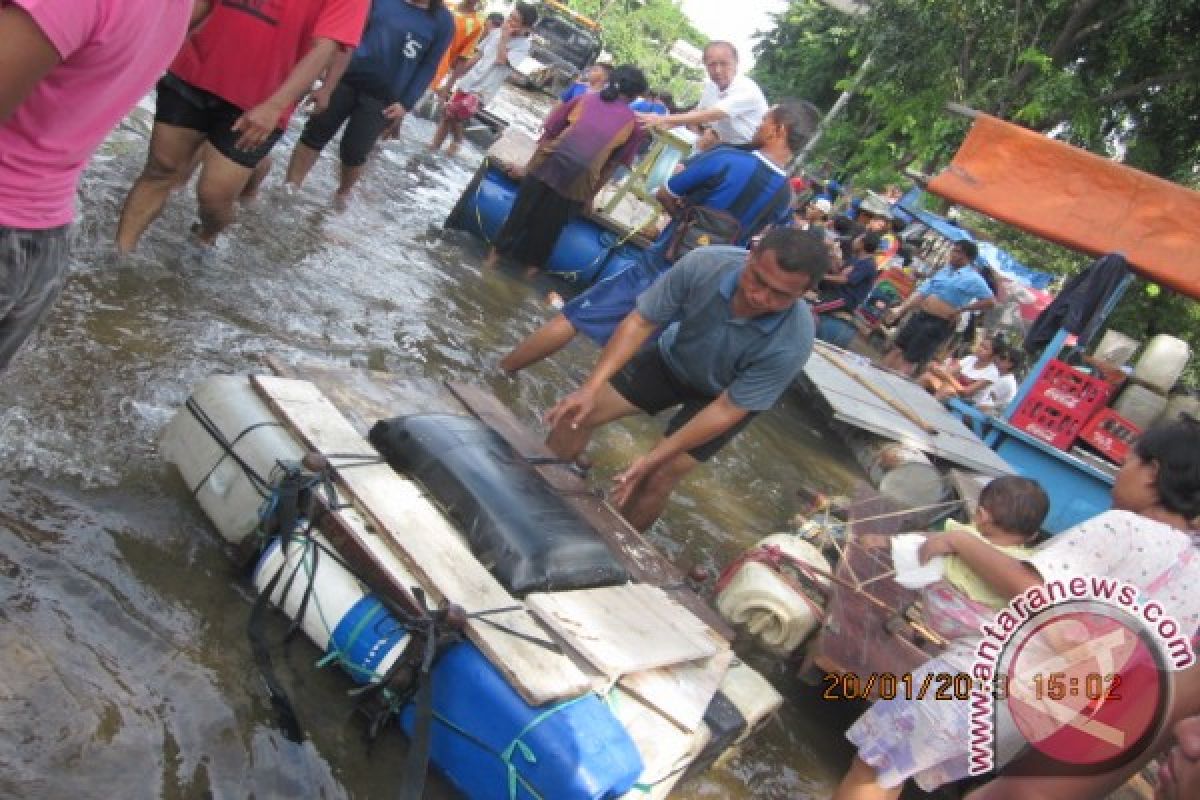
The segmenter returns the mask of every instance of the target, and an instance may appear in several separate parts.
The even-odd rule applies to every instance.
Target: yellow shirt
[[[944,579],[972,600],[996,610],[1002,609],[1009,601],[994,592],[990,585],[974,572],[957,556],[951,555],[946,557],[944,568]],[[1022,561],[1027,560],[1033,552],[1032,548],[1023,545],[1007,546],[994,546],[998,550]],[[945,525],[946,531],[958,531],[965,532],[987,541],[973,525],[966,525],[950,520]]]

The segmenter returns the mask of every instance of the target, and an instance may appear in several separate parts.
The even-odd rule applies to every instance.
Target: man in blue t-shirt
[[[917,287],[910,297],[888,314],[889,321],[898,320],[911,310],[917,310],[897,335],[883,362],[885,367],[910,375],[916,366],[930,359],[954,331],[960,314],[968,312],[987,310],[995,305],[993,292],[981,274],[971,265],[978,256],[977,244],[964,238],[954,243],[950,250],[947,265]]]
[[[657,92],[651,89],[641,98],[630,104],[630,109],[639,113],[646,113],[660,115],[665,115],[669,113],[667,106],[661,101]]]
[[[455,33],[454,19],[441,0],[373,0],[361,43],[355,51],[339,53],[330,63],[321,88],[312,94],[313,111],[293,152],[285,180],[290,187],[300,187],[324,147],[345,124],[340,147],[341,175],[333,204],[343,209],[374,145],[387,127],[397,125],[423,95]]]
[[[687,208],[703,207],[725,211],[738,219],[742,229],[733,244],[744,248],[753,236],[770,226],[787,222],[793,200],[786,167],[815,131],[821,113],[807,102],[788,100],[769,110],[759,127],[749,149],[719,147],[691,159],[683,171],[670,178],[656,195],[673,220],[632,267],[589,288],[567,304],[565,309],[516,346],[499,364],[510,375],[562,349],[579,331],[603,345],[623,319],[633,310],[638,298],[670,265],[666,256]]]
[[[552,428],[546,444],[560,459],[574,460],[582,453],[595,429],[626,416],[676,409],[661,440],[616,477],[612,501],[633,527],[644,531],[659,517],[679,479],[712,457],[759,413],[771,408],[807,362],[813,344],[813,318],[801,296],[824,276],[830,255],[820,234],[783,227],[771,230],[750,251],[728,246],[701,247],[688,253],[658,282],[637,299],[636,308],[620,323],[582,387],[559,401],[545,417]],[[657,343],[647,346],[656,332],[664,329]]]

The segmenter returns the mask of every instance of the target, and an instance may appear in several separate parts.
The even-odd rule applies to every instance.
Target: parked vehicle
[[[574,11],[555,0],[545,0],[540,9],[538,19],[533,28],[533,40],[529,59],[517,68],[512,80],[526,88],[539,89],[557,93],[574,81],[584,68],[596,62],[603,49],[599,23]]]

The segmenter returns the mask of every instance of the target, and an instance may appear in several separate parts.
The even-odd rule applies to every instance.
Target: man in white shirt
[[[711,132],[700,141],[699,149],[708,149],[716,143],[738,145],[749,143],[768,109],[766,98],[758,85],[749,78],[738,74],[738,54],[733,44],[723,41],[711,41],[703,51],[703,60],[709,79],[705,83],[698,106],[692,111],[669,115],[638,114],[640,121],[647,127],[670,128],[685,125],[706,126]]]
[[[537,8],[528,2],[518,2],[501,27],[487,33],[478,46],[476,58],[470,64],[444,108],[441,119],[430,146],[433,151],[439,151],[448,135],[453,139],[448,151],[451,156],[455,155],[464,137],[464,125],[476,111],[490,103],[503,85],[513,67],[529,56],[531,45],[530,32],[538,17]]]

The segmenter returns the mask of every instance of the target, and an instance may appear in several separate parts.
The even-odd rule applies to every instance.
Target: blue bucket
[[[407,630],[396,621],[377,598],[368,594],[352,607],[337,624],[331,635],[329,653],[339,653],[338,663],[357,683],[365,684],[382,675],[402,652],[408,637]]]
[[[606,704],[593,694],[537,708],[528,706],[474,645],[462,642],[445,651],[436,664],[432,674],[434,719],[431,738],[431,759],[443,774],[470,800],[611,800],[630,792],[644,768],[637,746]],[[410,703],[401,714],[401,726],[411,736],[415,710]]]

